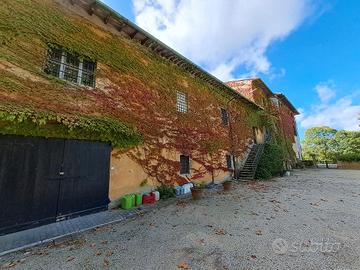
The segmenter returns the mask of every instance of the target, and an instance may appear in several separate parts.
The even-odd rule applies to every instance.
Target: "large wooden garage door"
[[[0,136],[0,234],[8,233],[14,231],[88,213],[106,209],[109,202],[108,195],[110,153],[111,149],[109,144],[98,142],[75,140],[51,139],[32,137],[10,136]]]

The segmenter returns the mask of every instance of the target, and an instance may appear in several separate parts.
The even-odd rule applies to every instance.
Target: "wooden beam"
[[[178,59],[173,62],[177,65],[182,62],[182,60],[178,58]]]
[[[144,46],[149,47],[153,42],[150,38],[144,43]]]
[[[75,5],[77,2],[77,0],[70,0],[71,5]]]
[[[141,45],[144,45],[149,39],[150,38],[146,37],[144,39],[140,41]]]
[[[153,51],[153,47],[157,45],[157,43],[152,41],[151,41],[149,45],[148,44],[148,48],[152,49]]]
[[[129,35],[129,36],[132,40],[136,35],[138,32],[139,31],[135,30],[134,33],[130,34]]]
[[[153,51],[157,52],[158,50],[162,48],[158,43],[156,47],[152,47]]]
[[[173,61],[171,59],[174,57],[172,53],[173,52],[169,52],[166,56],[166,57],[169,61]]]
[[[160,56],[165,56],[166,54],[167,52],[168,54],[168,50],[166,49],[162,49],[164,50],[161,50],[158,52]]]
[[[126,26],[127,25],[123,22],[121,22],[119,26],[117,28],[118,31],[121,32],[122,32],[122,31]]]
[[[109,21],[111,17],[111,13],[108,13],[104,19],[104,23],[107,24],[108,24]]]
[[[95,3],[97,2],[93,2],[93,3],[89,5],[88,12],[89,15],[93,15],[97,4]]]

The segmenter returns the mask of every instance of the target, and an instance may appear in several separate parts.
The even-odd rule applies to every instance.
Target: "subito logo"
[[[275,239],[272,244],[272,248],[274,252],[275,253],[281,255],[285,254],[288,250],[288,244],[286,240],[279,238],[277,239]]]

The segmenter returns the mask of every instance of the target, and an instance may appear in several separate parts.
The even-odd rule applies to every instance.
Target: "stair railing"
[[[253,144],[255,145],[252,146],[254,147],[256,145],[257,147],[255,157],[253,162],[252,163],[252,177],[254,177],[256,172],[257,167],[261,157],[262,157],[264,151],[265,145],[270,143],[271,139],[271,135],[270,134],[266,134],[264,138],[264,142],[260,144]],[[255,149],[253,148],[252,147],[252,150],[251,151]],[[249,157],[248,155],[247,160]],[[244,166],[246,163],[245,161]],[[243,166],[242,170],[244,168]]]

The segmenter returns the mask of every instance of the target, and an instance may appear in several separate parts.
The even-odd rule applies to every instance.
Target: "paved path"
[[[135,208],[127,211],[117,210],[110,210],[75,218],[34,228],[0,236],[0,256],[15,251],[43,243],[47,243],[61,238],[89,230],[101,226],[122,221],[129,217],[146,212],[147,207],[142,207],[140,208]]]
[[[331,269],[341,270],[360,269],[360,171],[332,170],[316,170],[296,171],[294,176],[281,178],[266,182],[239,184],[236,189],[227,193],[220,191],[213,191],[197,203],[187,198],[130,219],[81,234],[68,240],[13,253],[0,257],[0,266],[15,269],[240,269]]]

